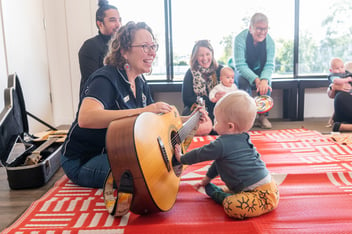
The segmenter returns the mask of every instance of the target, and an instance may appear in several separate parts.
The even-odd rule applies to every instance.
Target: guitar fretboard
[[[187,137],[188,137],[193,130],[195,130],[195,129],[198,124],[200,119],[201,114],[198,110],[198,112],[191,116],[183,125],[183,126],[178,132],[179,137],[182,143]]]

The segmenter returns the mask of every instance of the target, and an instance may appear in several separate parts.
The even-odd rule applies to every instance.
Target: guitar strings
[[[192,130],[196,124],[194,123],[198,122],[199,118],[201,114],[202,113],[198,112],[192,116],[184,125],[178,132],[176,135],[171,138],[171,143],[172,144],[169,146],[173,148],[176,144],[180,143],[188,136],[190,131],[189,128],[193,126]],[[180,137],[181,141],[181,142],[178,140]]]

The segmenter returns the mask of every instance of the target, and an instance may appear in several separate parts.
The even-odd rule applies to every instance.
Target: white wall
[[[304,113],[304,118],[325,117],[329,117],[333,114],[334,108],[333,99],[330,99],[327,95],[327,88],[316,88],[312,89],[306,89],[305,92]]]
[[[68,42],[67,21],[67,16],[66,1],[44,1],[44,6],[46,26],[46,33],[48,48],[48,54],[50,79],[52,90],[52,101],[54,120],[56,126],[62,123],[70,123],[74,114],[73,92],[72,83],[72,76],[70,71],[71,63],[70,56],[71,58],[70,46]]]
[[[70,124],[73,120],[76,113],[79,100],[79,96],[80,74],[78,60],[78,52],[84,40],[97,34],[97,29],[95,25],[95,13],[97,9],[97,1],[93,0],[70,0],[58,1],[53,0],[49,1],[44,1],[45,9],[45,16],[47,24],[48,52],[50,67],[50,74],[52,87],[54,120],[56,125],[65,124]]]
[[[154,94],[154,99],[157,100],[164,101],[168,102],[168,103],[176,106],[180,113],[182,112],[183,108],[183,104],[182,99],[181,92],[170,92],[172,93],[160,92],[162,93],[158,93]],[[270,118],[282,118],[282,113],[283,109],[282,102],[282,90],[275,90],[271,93],[275,103],[274,107],[270,112]]]
[[[8,74],[17,73],[20,79],[24,95],[26,101],[26,107],[29,112],[40,118],[45,120],[50,123],[53,123],[52,106],[50,100],[50,94],[49,75],[47,53],[47,47],[45,37],[45,30],[43,22],[44,16],[42,5],[42,0],[1,0],[4,37],[6,48],[6,61],[8,65]],[[41,124],[29,117],[29,124],[34,129],[38,129],[42,128]]]
[[[3,91],[7,86],[7,74],[8,74],[7,70],[6,57],[4,36],[3,29],[2,5],[1,0],[0,1],[0,112],[4,107],[4,100]]]
[[[7,84],[7,74],[16,72],[20,77],[28,111],[55,126],[63,124],[71,124],[77,111],[80,76],[78,61],[78,51],[83,41],[97,33],[95,22],[95,12],[97,8],[97,0],[0,0],[0,22],[4,25],[0,29],[0,87],[1,91]],[[327,97],[325,88],[321,89],[306,89],[304,117],[329,117],[333,110],[332,100]],[[181,92],[155,94],[155,99],[165,101],[175,105],[182,111],[182,106]],[[271,118],[282,118],[282,90],[274,90],[272,94],[276,105],[270,113]],[[44,130],[46,127],[30,119],[30,133]],[[0,97],[1,107],[3,106],[3,93]]]
[[[305,107],[304,114],[304,118],[311,118],[330,117],[333,112],[333,99],[328,98],[326,92],[326,88],[315,88],[311,89],[306,89],[305,99],[304,106]],[[274,102],[274,106],[269,115],[270,118],[283,118],[283,94],[282,90],[273,90],[272,95]],[[177,92],[172,93],[158,93],[154,95],[154,99],[166,101],[171,104],[175,105],[180,112],[183,108],[181,93]]]

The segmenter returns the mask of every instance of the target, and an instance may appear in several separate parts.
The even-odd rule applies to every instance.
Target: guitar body
[[[134,213],[139,214],[145,214],[163,211],[167,211],[172,208],[176,200],[179,186],[181,172],[176,170],[172,164],[172,160],[174,153],[174,148],[175,142],[173,138],[177,139],[177,132],[183,125],[176,107],[171,112],[162,115],[146,112],[139,115],[112,121],[108,128],[106,139],[107,151],[114,179],[118,187],[122,175],[125,171],[129,171],[132,175],[134,184],[134,192],[130,210]]]

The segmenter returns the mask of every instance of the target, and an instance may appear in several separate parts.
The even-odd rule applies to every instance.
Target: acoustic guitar
[[[188,146],[196,130],[201,114],[199,111],[195,113],[183,124],[176,108],[174,106],[171,112],[164,114],[158,114],[147,112],[141,114],[137,116],[132,116],[116,120],[111,122],[107,130],[106,141],[107,153],[111,167],[112,175],[116,185],[119,185],[122,174],[127,171],[132,175],[134,187],[133,197],[131,202],[130,211],[137,214],[145,214],[163,211],[167,211],[173,207],[177,196],[182,169],[182,165],[178,163],[174,155],[174,146],[179,143],[184,153]]]

